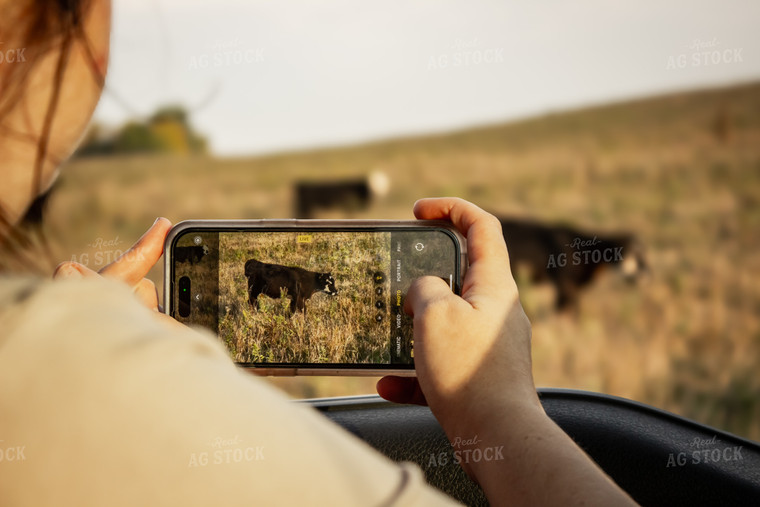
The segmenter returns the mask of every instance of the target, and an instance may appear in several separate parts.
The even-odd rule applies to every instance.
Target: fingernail
[[[159,220],[160,222],[161,218],[162,217],[157,217],[154,222],[153,225],[157,224]]]
[[[58,278],[67,278],[65,279],[74,278],[79,278],[83,277],[81,271],[73,264],[68,264],[63,266],[57,275]]]

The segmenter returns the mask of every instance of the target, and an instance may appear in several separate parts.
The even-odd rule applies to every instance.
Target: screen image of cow
[[[230,232],[219,234],[219,336],[237,363],[390,363],[388,314],[379,322],[376,302],[377,286],[372,276],[379,271],[388,273],[390,266],[390,232]]]
[[[297,267],[266,263],[251,258],[245,264],[244,272],[248,282],[248,300],[252,307],[258,308],[258,296],[262,294],[274,298],[285,296],[290,297],[290,311],[291,315],[298,311],[305,312],[305,303],[316,292],[324,292],[330,295],[337,295],[334,278],[331,273],[322,273],[310,271]]]

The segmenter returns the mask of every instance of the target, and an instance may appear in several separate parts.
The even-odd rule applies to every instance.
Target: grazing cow
[[[302,268],[265,263],[251,258],[245,264],[244,271],[248,281],[248,302],[256,309],[258,295],[263,294],[272,298],[279,298],[283,289],[291,299],[290,306],[290,314],[293,315],[297,310],[305,313],[305,302],[316,292],[324,292],[333,296],[338,294],[333,276],[329,273],[322,273],[309,271]]]
[[[200,246],[174,247],[174,258],[175,262],[188,262],[195,263],[200,262],[203,257],[209,254],[209,248],[205,245]]]
[[[301,181],[295,183],[294,194],[295,204],[294,208],[295,218],[313,218],[316,210],[323,209],[335,209],[345,211],[352,211],[366,209],[373,198],[386,195],[390,187],[390,182],[386,174],[380,171],[373,171],[368,178],[327,181]]]
[[[636,277],[646,271],[646,265],[641,248],[635,238],[629,234],[603,236],[590,234],[562,225],[549,225],[527,220],[500,218],[512,268],[526,267],[533,282],[548,280],[554,285],[557,294],[555,305],[558,310],[566,310],[577,306],[580,289],[587,285],[607,266],[617,266],[628,281],[634,281]]]

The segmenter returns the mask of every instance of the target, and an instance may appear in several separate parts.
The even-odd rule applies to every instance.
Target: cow
[[[201,261],[203,257],[209,254],[209,249],[207,245],[200,246],[196,246],[174,247],[174,259],[176,263],[185,262],[196,263]]]
[[[374,198],[386,195],[390,187],[390,182],[386,174],[380,171],[374,171],[366,178],[325,181],[299,181],[294,184],[294,213],[296,218],[314,218],[316,210],[327,209],[346,211],[352,211],[366,209]]]
[[[641,246],[633,235],[624,233],[607,235],[592,234],[564,225],[546,224],[524,219],[512,219],[500,217],[503,233],[509,252],[510,262],[514,269],[526,268],[532,282],[550,281],[556,289],[555,307],[559,312],[577,307],[580,290],[591,283],[596,276],[608,266],[614,266],[620,269],[626,280],[632,282],[647,269]]]
[[[338,295],[334,277],[329,273],[312,272],[302,268],[266,263],[250,258],[245,264],[244,271],[247,281],[248,302],[255,309],[258,305],[258,295],[263,294],[272,298],[279,298],[284,290],[291,300],[289,308],[291,317],[297,310],[305,314],[305,303],[316,292],[324,292],[332,296]]]

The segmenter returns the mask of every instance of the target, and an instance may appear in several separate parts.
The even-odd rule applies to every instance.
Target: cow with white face
[[[345,215],[368,208],[373,201],[385,197],[390,191],[391,184],[390,179],[384,171],[374,170],[365,178],[334,179],[326,180],[306,180],[296,182],[294,186],[294,214],[296,218],[314,218],[318,212],[338,212]]]

